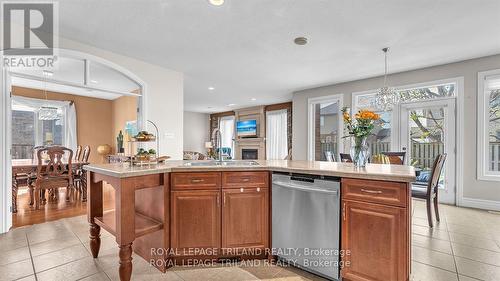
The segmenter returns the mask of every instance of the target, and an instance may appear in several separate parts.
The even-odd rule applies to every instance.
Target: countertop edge
[[[385,181],[398,182],[414,182],[416,178],[415,176],[396,175],[392,175],[373,173],[360,174],[358,169],[351,172],[347,171],[319,170],[313,170],[301,168],[280,167],[268,166],[262,166],[228,167],[161,167],[153,169],[147,169],[134,171],[118,172],[108,169],[88,165],[83,167],[85,170],[117,178],[125,178],[149,175],[153,174],[175,172],[211,172],[234,171],[267,171],[274,172],[297,173],[328,176],[333,176],[343,178],[347,178],[364,179]]]

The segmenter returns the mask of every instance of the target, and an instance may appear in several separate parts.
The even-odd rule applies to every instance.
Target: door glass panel
[[[314,104],[314,159],[317,161],[337,161],[338,150],[339,110],[339,104],[336,102],[325,102]]]
[[[445,153],[445,145],[447,140],[445,138],[447,129],[445,121],[446,107],[429,107],[427,108],[417,108],[408,110],[409,132],[409,150],[410,160],[409,164],[416,168],[418,176],[416,181],[423,182],[427,182],[430,176],[434,161],[439,154]],[[444,187],[445,168],[441,175],[440,187]]]
[[[495,89],[497,90],[492,90],[489,94],[489,152],[488,156],[489,161],[488,170],[491,172],[500,172],[500,89]]]

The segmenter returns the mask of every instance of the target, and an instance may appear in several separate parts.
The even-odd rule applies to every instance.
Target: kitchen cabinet
[[[375,280],[394,281],[406,281],[409,274],[410,266],[409,262],[410,252],[409,242],[410,238],[409,214],[411,198],[409,198],[406,183],[401,186],[401,192],[394,192],[395,184],[381,181],[370,181],[364,180],[342,179],[342,249],[345,253],[342,259],[343,263],[341,274],[344,280],[359,281]],[[401,205],[402,201],[407,205]]]
[[[243,188],[223,190],[223,197],[222,228],[222,242],[223,252],[230,248],[232,252],[246,249],[259,249],[263,250],[268,247],[269,235],[269,188],[256,188],[247,187]],[[263,251],[255,250],[254,254],[263,253]]]
[[[180,255],[191,255],[188,248],[207,249],[217,249],[221,247],[221,241],[220,237],[221,229],[221,204],[220,191],[208,190],[203,191],[197,190],[191,190],[187,191],[171,191],[171,244],[173,249],[176,249],[176,253]]]

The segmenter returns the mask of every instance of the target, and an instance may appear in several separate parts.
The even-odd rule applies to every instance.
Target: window
[[[309,114],[308,147],[308,159],[315,161],[327,161],[327,156],[332,155],[334,159],[332,160],[337,160],[339,154],[342,150],[341,144],[343,120],[339,118],[343,103],[342,104],[343,95],[335,95],[324,97],[309,99]]]
[[[486,72],[480,72],[478,75],[478,178],[485,180],[500,180],[500,69]]]
[[[223,154],[227,154],[226,157],[233,158],[234,154],[234,137],[235,117],[233,116],[225,116],[220,118],[219,122],[219,126],[222,138],[221,141],[221,145],[223,149]]]
[[[266,159],[271,160],[282,160],[286,158],[288,154],[288,137],[287,108],[282,110],[270,111],[266,112]]]
[[[353,114],[362,109],[367,110],[371,110],[379,114],[381,118],[378,120],[372,135],[368,137],[367,141],[369,145],[371,151],[371,155],[376,155],[385,152],[392,151],[391,147],[392,141],[391,127],[392,121],[393,111],[381,111],[376,108],[375,103],[375,92],[368,93],[360,94],[358,95],[354,94],[354,107]]]
[[[74,150],[76,147],[76,113],[73,104],[69,102],[34,99],[15,96],[12,99],[12,159],[29,159],[33,158],[32,151],[35,146],[52,145],[59,145],[67,147]],[[39,111],[41,107],[47,107],[49,106],[57,109],[57,117],[53,120],[40,120]]]

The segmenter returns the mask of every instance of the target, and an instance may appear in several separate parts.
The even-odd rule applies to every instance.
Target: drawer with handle
[[[185,190],[189,189],[193,190],[214,189],[219,189],[221,185],[221,173],[217,172],[192,172],[188,173],[171,173],[171,186],[173,190]]]
[[[369,202],[405,207],[409,199],[408,196],[408,188],[406,183],[378,181],[343,178],[341,183],[342,185],[342,198],[345,200],[352,200]]]
[[[269,172],[262,172],[222,172],[222,188],[230,188],[251,187],[258,187],[267,188],[269,185]]]

